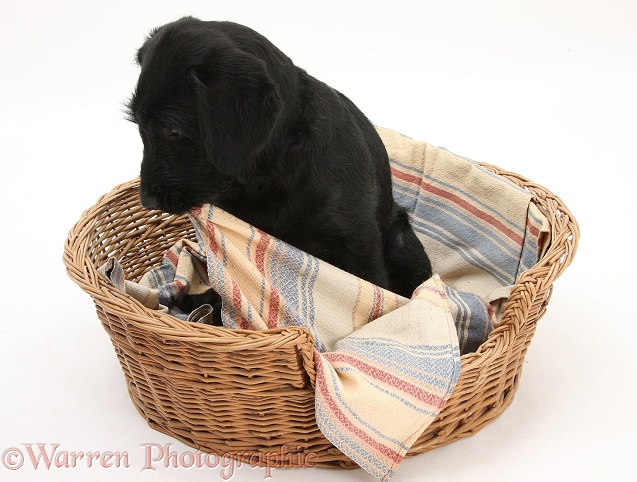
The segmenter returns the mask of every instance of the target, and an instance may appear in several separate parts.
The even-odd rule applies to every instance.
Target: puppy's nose
[[[159,203],[155,195],[151,194],[140,189],[140,195],[139,193],[140,201],[141,205],[145,208],[150,210],[154,210],[159,209]]]

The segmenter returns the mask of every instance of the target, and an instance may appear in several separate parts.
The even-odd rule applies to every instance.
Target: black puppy
[[[188,17],[153,30],[136,55],[141,71],[135,92],[129,102],[130,118],[138,124],[144,148],[141,170],[140,202],[144,207],[179,214],[206,203],[214,204],[260,229],[361,278],[409,298],[415,286],[431,276],[430,262],[410,225],[406,211],[394,202],[387,151],[371,123],[348,98],[294,65],[291,60],[264,37],[249,28],[229,22],[206,22]],[[182,303],[194,307],[192,298]]]

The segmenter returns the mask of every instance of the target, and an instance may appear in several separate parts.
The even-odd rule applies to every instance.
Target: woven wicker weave
[[[313,340],[309,332],[298,327],[258,332],[228,329],[183,322],[164,314],[147,309],[130,297],[112,287],[98,276],[97,269],[110,255],[120,259],[128,279],[136,281],[149,269],[158,265],[164,252],[182,237],[195,238],[188,219],[143,209],[138,202],[138,181],[131,181],[118,187],[98,200],[97,204],[85,212],[70,232],[65,244],[64,259],[69,276],[94,299],[99,318],[111,339],[125,375],[132,400],[151,427],[204,451],[245,458],[257,452],[297,451],[313,455],[312,465],[349,468],[357,466],[326,440],[315,424],[314,391]],[[560,199],[545,189],[517,175],[483,164],[486,168],[531,192],[535,202],[549,219],[552,238],[548,251],[534,268],[523,273],[506,306],[501,324],[477,351],[463,356],[460,378],[453,394],[442,412],[413,445],[408,455],[419,454],[475,433],[499,415],[511,402],[519,382],[524,358],[539,319],[545,312],[552,290],[552,283],[570,263],[575,253],[579,234],[577,223]]]

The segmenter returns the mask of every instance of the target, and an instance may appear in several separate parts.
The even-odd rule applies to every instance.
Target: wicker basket
[[[312,462],[315,466],[352,468],[357,466],[329,442],[317,428],[314,410],[313,338],[304,328],[287,328],[258,332],[228,329],[183,322],[164,314],[147,309],[134,299],[115,289],[98,276],[97,269],[110,255],[120,259],[128,279],[136,281],[148,270],[160,263],[163,253],[178,240],[185,237],[194,238],[194,232],[187,218],[146,210],[138,203],[138,180],[118,186],[98,200],[97,204],[85,212],[70,232],[65,244],[64,259],[69,276],[94,299],[98,316],[111,339],[125,375],[132,400],[151,427],[204,451],[244,458],[257,452],[295,451],[313,455]],[[499,415],[511,402],[519,382],[524,358],[539,319],[545,312],[552,290],[552,283],[570,263],[575,253],[579,235],[578,225],[560,199],[545,189],[515,174],[482,164],[486,168],[528,190],[551,224],[551,246],[535,268],[523,273],[506,306],[501,324],[477,351],[463,356],[460,378],[445,408],[411,448],[408,455],[419,454],[475,433]]]

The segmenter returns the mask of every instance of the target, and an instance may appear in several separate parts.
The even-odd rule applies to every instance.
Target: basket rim
[[[230,351],[240,349],[243,344],[250,349],[272,349],[274,337],[279,337],[274,346],[292,343],[301,346],[308,359],[312,358],[313,338],[308,329],[294,326],[259,331],[218,327],[179,320],[171,315],[144,307],[141,303],[108,283],[99,276],[96,268],[82,249],[84,240],[89,234],[95,218],[124,191],[135,189],[139,186],[139,177],[120,184],[98,198],[95,204],[83,212],[80,218],[72,227],[65,241],[63,259],[69,277],[93,298],[94,302],[142,329],[155,333],[168,340],[205,342],[215,344],[215,349]],[[545,253],[531,269],[524,271],[512,290],[511,295],[504,308],[502,321],[477,351],[461,356],[463,369],[488,356],[499,338],[510,332],[515,335],[522,325],[516,322],[520,317],[507,316],[512,300],[539,283],[551,285],[573,261],[579,238],[579,225],[563,201],[549,190],[519,174],[504,170],[488,163],[477,162],[479,165],[532,193],[531,201],[543,207],[551,228],[551,242]],[[159,211],[145,211],[145,216],[149,212],[167,216]],[[168,215],[167,219],[175,216]]]

